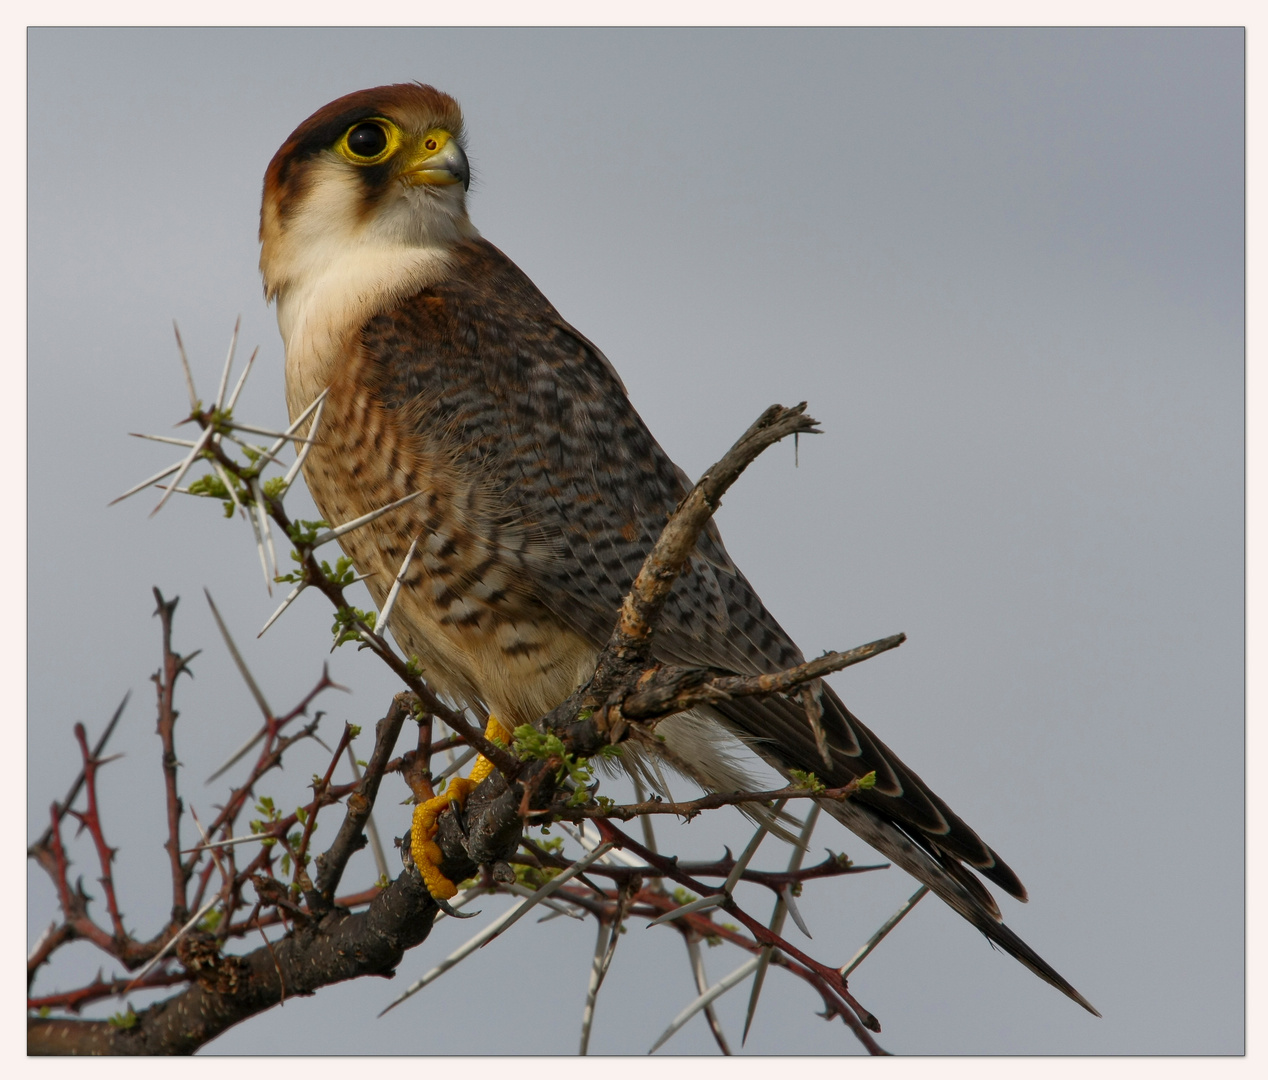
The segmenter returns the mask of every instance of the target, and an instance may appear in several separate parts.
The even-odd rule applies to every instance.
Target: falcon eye
[[[387,148],[388,142],[387,134],[380,125],[373,123],[361,123],[347,133],[346,141],[349,151],[356,157],[366,159],[377,158]]]
[[[389,120],[377,117],[360,121],[349,128],[334,146],[334,150],[347,161],[360,166],[379,164],[398,150],[401,143],[400,130]]]

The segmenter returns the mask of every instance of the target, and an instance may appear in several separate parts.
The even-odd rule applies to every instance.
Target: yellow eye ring
[[[394,154],[401,144],[402,136],[395,124],[383,118],[373,117],[358,122],[348,129],[333,148],[347,161],[360,166],[379,164]]]

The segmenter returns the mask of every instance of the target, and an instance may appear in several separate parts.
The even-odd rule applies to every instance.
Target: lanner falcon
[[[413,540],[418,541],[393,613],[392,632],[435,690],[511,728],[538,720],[589,678],[630,583],[690,481],[659,446],[629,401],[620,377],[599,349],[565,320],[517,266],[481,236],[468,217],[465,198],[470,176],[460,110],[453,98],[427,85],[399,84],[355,92],[323,107],[298,127],[276,153],[266,171],[260,229],[262,275],[284,339],[286,399],[292,420],[328,389],[319,436],[303,471],[324,519],[340,524],[420,490],[420,497],[341,540],[380,608]],[[974,871],[1022,901],[1027,891],[1004,861],[825,687],[823,719],[833,765],[827,769],[799,698],[741,698],[661,722],[666,762],[711,790],[745,788],[747,780],[725,748],[738,738],[779,771],[808,770],[833,787],[875,771],[876,786],[824,809],[931,889],[1000,947],[1091,1012],[1093,1006],[1003,923],[997,905]],[[659,661],[745,675],[774,672],[804,659],[732,561],[711,524],[667,603],[653,649]]]

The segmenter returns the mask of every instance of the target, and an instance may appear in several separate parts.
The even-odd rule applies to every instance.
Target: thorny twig
[[[100,816],[96,780],[98,769],[103,762],[92,755],[88,745],[86,731],[82,723],[75,723],[73,731],[80,748],[83,759],[84,786],[86,793],[87,808],[85,812],[71,811],[91,837],[96,850],[101,870],[100,882],[105,893],[107,909],[117,940],[125,940],[127,934],[117,902],[113,879],[112,865],[116,852],[106,842]]]
[[[130,698],[131,691],[127,691],[92,750],[90,755],[95,759],[100,759],[108,742],[116,727]],[[60,821],[71,807],[82,788],[85,775],[82,769],[72,784],[63,800],[58,804],[57,820]],[[44,846],[50,840],[53,826],[50,826],[28,849],[28,856],[33,856],[36,849]]]
[[[153,590],[157,605],[156,612],[162,623],[162,667],[151,679],[155,683],[158,701],[158,731],[162,745],[162,766],[165,783],[168,835],[165,846],[168,852],[171,875],[172,901],[171,922],[175,927],[188,919],[186,888],[190,873],[181,863],[180,821],[183,805],[178,790],[177,773],[178,763],[174,742],[174,728],[178,713],[174,706],[175,681],[183,673],[187,673],[190,657],[183,657],[171,648],[172,618],[179,598],[167,602],[156,586]]]

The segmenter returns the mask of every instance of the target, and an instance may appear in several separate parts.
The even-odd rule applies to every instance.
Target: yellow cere
[[[439,865],[444,855],[434,840],[438,829],[437,816],[453,803],[463,806],[469,793],[491,773],[493,765],[481,754],[477,759],[469,778],[453,778],[445,792],[415,807],[411,831],[411,856],[431,896],[438,899],[448,900],[458,893],[457,886],[440,872]],[[491,715],[484,733],[486,739],[510,745],[513,736]]]

